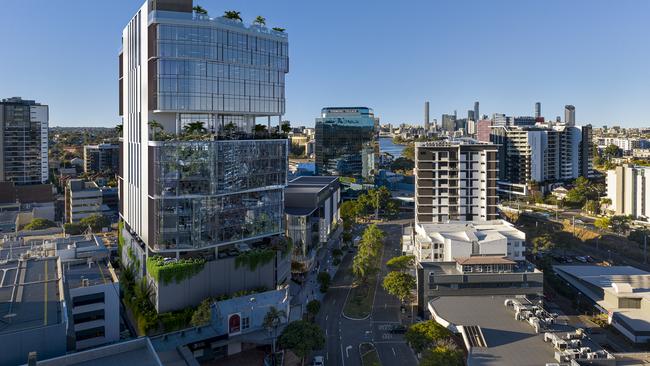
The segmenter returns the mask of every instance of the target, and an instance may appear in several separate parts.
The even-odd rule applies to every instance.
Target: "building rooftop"
[[[79,352],[71,353],[63,356],[36,362],[40,366],[103,366],[126,365],[151,366],[163,366],[148,337],[142,337],[136,339]]]
[[[516,264],[516,262],[501,256],[471,256],[473,257],[456,258],[457,263],[463,265],[468,265],[489,264]]]
[[[324,187],[339,180],[339,177],[329,176],[302,176],[294,179],[289,182],[289,185],[312,185]]]
[[[113,283],[117,278],[112,269],[106,261],[90,260],[86,261],[82,260],[78,260],[73,263],[69,262],[63,264],[64,268],[67,286],[71,289],[82,287],[87,287],[97,285]]]
[[[47,258],[9,261],[0,265],[0,333],[9,333],[31,328],[41,327],[60,323],[63,319],[62,308],[63,295],[62,290],[62,281],[59,260],[55,256]]]
[[[553,346],[549,343],[544,343],[543,334],[537,334],[527,322],[516,320],[513,311],[504,306],[505,300],[513,297],[493,296],[442,296],[429,302],[429,309],[433,308],[438,316],[456,326],[478,326],[482,332],[487,347],[473,347],[468,356],[468,364],[484,366],[536,366],[555,362]],[[556,330],[570,330],[566,328]]]
[[[54,202],[54,197],[51,184],[18,185],[16,185],[12,182],[0,182],[0,204],[15,203],[41,203]]]

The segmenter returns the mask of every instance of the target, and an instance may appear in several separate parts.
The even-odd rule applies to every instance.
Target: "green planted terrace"
[[[177,259],[179,260],[165,262],[164,258],[157,256],[147,258],[147,271],[150,276],[158,282],[165,284],[172,282],[179,283],[184,280],[192,277],[199,273],[203,268],[206,262],[205,259],[199,258]]]

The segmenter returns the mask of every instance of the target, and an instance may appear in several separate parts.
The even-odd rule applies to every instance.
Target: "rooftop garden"
[[[243,19],[240,12],[235,10],[226,10],[220,18],[225,19],[235,22],[243,23]],[[252,25],[260,28],[267,29],[266,18],[262,16],[256,16],[254,20],[252,21]],[[199,18],[208,16],[208,11],[199,5],[194,5],[193,10],[194,14]],[[270,28],[275,32],[280,33],[285,33],[285,28],[274,27]]]
[[[150,276],[158,282],[165,284],[175,281],[177,283],[192,277],[200,272],[204,267],[206,260],[202,258],[172,259],[159,256],[155,256],[147,258],[147,271]]]
[[[256,124],[252,132],[248,132],[239,130],[236,125],[231,122],[222,127],[219,131],[210,130],[206,127],[204,122],[199,121],[188,123],[183,127],[183,131],[179,134],[167,132],[161,124],[154,120],[148,122],[150,133],[150,139],[153,141],[204,141],[227,140],[273,139],[286,139],[291,129],[290,125],[286,123],[281,126],[279,130],[269,131],[266,125]]]

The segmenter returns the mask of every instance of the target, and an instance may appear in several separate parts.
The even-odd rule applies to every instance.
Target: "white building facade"
[[[650,167],[644,167],[628,165],[623,165],[607,172],[607,196],[612,202],[610,207],[616,215],[631,215],[638,219],[648,220],[650,217]]]

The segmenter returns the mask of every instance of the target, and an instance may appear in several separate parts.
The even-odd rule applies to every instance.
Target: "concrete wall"
[[[103,326],[105,334],[104,337],[93,338],[76,342],[76,350],[82,349],[119,341],[120,337],[120,316],[119,283],[108,282],[109,283],[85,287],[70,289],[70,296],[73,300],[70,304],[74,303],[74,298],[85,295],[100,293],[104,292],[104,302],[74,307],[72,311],[73,316],[77,314],[82,314],[97,310],[104,310],[104,319],[77,324],[73,324],[75,332],[96,327]]]
[[[268,289],[274,289],[286,278],[290,270],[290,254],[283,258],[280,252],[275,258],[278,262],[277,271],[275,260],[259,267],[253,272],[246,266],[235,267],[235,257],[221,259],[207,262],[202,271],[194,276],[179,283],[172,282],[167,284],[151,282],[156,291],[154,304],[160,313],[181,309],[191,306],[196,306],[207,297],[233,293],[242,290],[247,290],[259,287],[264,287]]]

